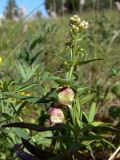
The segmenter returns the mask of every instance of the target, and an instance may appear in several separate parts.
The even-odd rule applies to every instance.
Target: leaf
[[[114,106],[110,106],[109,110],[109,114],[112,118],[116,119],[120,118],[120,107],[116,105],[112,105]]]
[[[39,66],[40,65],[36,65],[35,67],[34,63],[31,67],[27,65],[24,63],[17,62],[16,66],[18,70],[22,77],[24,83],[25,82],[26,82],[31,79],[34,75]]]
[[[48,79],[49,76],[49,72],[45,72],[43,76],[42,75],[42,80],[44,80]]]
[[[48,158],[53,156],[55,154],[50,153],[50,152],[39,149],[34,146],[26,140],[22,138],[22,142],[27,150],[31,153],[38,158],[48,159]]]
[[[95,97],[96,93],[92,93],[92,94],[87,95],[80,98],[80,105],[82,105],[86,103]]]
[[[92,122],[89,124],[95,127],[101,126],[105,126],[106,124],[102,122]]]
[[[50,127],[41,127],[35,124],[29,123],[19,122],[15,122],[17,123],[11,123],[1,126],[5,128],[7,127],[11,127],[22,128],[26,128],[27,129],[36,131],[41,132],[47,131],[56,130],[66,129],[66,125],[62,124],[56,124]]]
[[[9,87],[7,82],[3,82],[3,90],[8,91],[8,87]]]
[[[110,46],[120,34],[120,31],[115,31],[113,36],[109,44],[109,48]]]
[[[12,132],[19,137],[26,138],[30,138],[30,136],[27,131],[26,129],[16,128],[12,128],[11,131]]]
[[[8,121],[9,120],[13,118],[13,116],[12,116],[7,113],[1,113],[1,116],[5,117]]]
[[[102,141],[103,141],[115,149],[116,149],[114,145],[112,143],[105,139],[102,139]]]
[[[69,142],[71,138],[72,140],[72,137],[67,135],[60,135],[58,136],[46,137],[45,138],[49,139],[62,140],[69,140]]]
[[[90,108],[88,119],[88,122],[92,122],[94,119],[96,112],[96,103],[93,102],[93,103]]]
[[[101,59],[93,59],[89,60],[76,62],[76,65],[84,65],[97,60],[103,60]]]
[[[20,91],[19,92],[28,90],[29,89],[33,87],[39,85],[37,84],[26,84],[28,85],[20,86],[16,89],[16,92]]]
[[[100,128],[105,131],[112,132],[113,133],[120,134],[120,130],[112,127],[106,126],[101,126]]]
[[[20,160],[41,160],[32,155],[28,153],[23,151],[20,146],[21,145],[16,144],[14,147],[15,152],[17,156]]]
[[[112,90],[113,93],[119,98],[120,98],[120,83],[118,81],[117,83],[113,85]]]
[[[98,141],[103,139],[103,137],[98,135],[90,135],[88,136],[86,138],[86,136],[81,139],[83,139],[81,144],[85,145],[89,145],[95,141]]]
[[[54,81],[59,84],[65,85],[69,85],[73,83],[73,81],[72,80],[64,79],[61,78],[56,76],[53,76],[46,79],[47,80]]]
[[[38,38],[34,39],[30,45],[30,46],[29,50],[33,50],[36,46],[39,42],[40,43],[45,40],[45,37],[42,37],[41,34]]]
[[[114,133],[120,134],[120,130],[115,128],[116,128],[110,127],[110,124],[107,124],[102,122],[92,122],[88,124],[91,125],[91,127],[93,126],[93,127],[95,127],[95,128],[100,130],[101,129],[103,133],[103,131],[112,132]],[[90,127],[90,126],[89,127]]]
[[[94,160],[95,160],[95,159],[92,148],[89,144],[87,147],[87,148],[90,152],[93,159]]]
[[[7,96],[13,97],[17,99],[24,100],[29,102],[36,103],[40,101],[40,98],[31,96],[24,96],[17,94],[13,92],[3,92],[1,93]]]
[[[89,122],[88,121],[88,117],[86,113],[84,112],[82,112],[82,121],[85,123]]]
[[[24,79],[25,79],[26,75],[23,65],[19,62],[17,62],[16,65],[16,67],[21,74]]]
[[[89,145],[95,141],[97,140],[86,140],[81,143],[82,144],[86,146]]]
[[[54,91],[52,94],[52,92],[45,96],[41,98],[37,97],[29,96],[25,96],[17,94],[14,92],[2,92],[3,95],[4,93],[4,95],[9,97],[13,97],[17,99],[22,100],[29,102],[36,103],[45,103],[54,102],[57,94],[56,95]],[[0,98],[0,100],[3,100],[3,98]]]
[[[76,142],[74,142],[70,147],[67,153],[67,159],[71,159],[71,158],[74,154],[75,153],[80,150],[81,146],[80,143]]]
[[[18,110],[17,111],[17,115],[19,115],[24,107],[26,106],[28,102],[24,101],[26,102],[24,102],[21,104],[20,105]]]

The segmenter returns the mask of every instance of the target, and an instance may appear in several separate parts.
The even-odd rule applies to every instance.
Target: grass
[[[65,41],[68,36],[68,24],[70,15],[65,17],[59,17],[55,19],[37,19],[27,20],[23,23],[17,22],[16,23],[10,22],[4,22],[0,29],[0,36],[1,34],[0,43],[0,55],[3,59],[3,62],[0,67],[1,71],[0,75],[1,81],[0,85],[1,89],[4,88],[6,92],[8,91],[13,92],[15,88],[15,85],[11,86],[8,85],[13,82],[10,80],[17,80],[18,85],[25,85],[24,78],[22,77],[24,74],[26,79],[30,74],[32,75],[26,83],[39,83],[40,85],[28,90],[32,95],[40,97],[44,95],[49,91],[51,87],[57,87],[57,84],[51,83],[46,82],[42,84],[41,76],[45,77],[48,73],[63,77],[63,73],[68,66],[63,65],[66,57],[68,60],[68,51],[65,47]],[[114,109],[117,107],[119,112],[120,101],[119,103],[119,88],[120,90],[119,78],[120,62],[119,64],[120,54],[120,44],[119,46],[120,38],[120,27],[119,13],[116,11],[109,11],[101,12],[94,11],[86,13],[80,14],[80,18],[87,20],[89,23],[89,28],[82,38],[83,42],[80,43],[85,49],[86,54],[85,55],[86,59],[100,58],[103,60],[94,62],[85,66],[77,67],[78,76],[82,85],[87,85],[88,87],[98,91],[99,92],[95,99],[98,109],[96,120],[101,121],[113,123],[117,120],[119,124],[120,122],[119,118],[116,118],[117,114]],[[20,143],[19,135],[23,135],[25,136],[23,132],[19,133],[19,130],[12,130],[9,135],[6,130],[0,129],[1,141],[2,150],[0,155],[5,158],[1,158],[4,160],[9,154],[7,154],[14,143]],[[40,117],[41,111],[45,106],[28,103],[26,108],[21,111],[20,115],[24,121],[29,122],[34,122],[38,123]],[[9,103],[15,104],[17,108],[20,101],[17,101],[12,98],[8,98],[8,101],[2,101],[0,110],[2,116],[1,123],[9,121],[10,116],[13,116],[13,109],[10,108]],[[119,139],[115,138],[113,142],[117,148],[119,144]],[[38,135],[34,133],[31,133],[35,139],[38,139]],[[19,117],[14,117],[12,120],[13,122],[19,119]],[[88,112],[89,103],[84,106]],[[18,63],[19,60],[21,67],[17,67]],[[84,90],[80,94],[86,94]],[[49,141],[45,141],[45,146]],[[33,68],[38,65],[37,69]],[[35,73],[31,74],[35,69]],[[112,111],[108,110],[112,107]],[[45,134],[41,134],[42,138]],[[22,65],[25,64],[25,67]],[[8,141],[9,145],[7,146]],[[119,129],[119,125],[117,126]]]

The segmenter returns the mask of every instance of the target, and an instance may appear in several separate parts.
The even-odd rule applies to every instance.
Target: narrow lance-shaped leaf
[[[27,101],[29,102],[36,103],[40,101],[40,98],[31,96],[24,96],[17,94],[14,92],[2,92],[2,94],[4,94],[6,96],[14,97],[14,98]]]
[[[91,145],[89,145],[85,147],[90,151],[91,157],[92,155],[93,160],[95,160],[95,159]]]
[[[93,61],[102,60],[101,58],[97,59],[92,59],[84,61],[78,61],[77,60],[76,65],[83,65],[93,62]],[[68,60],[68,64],[73,64],[73,62],[69,62]]]
[[[50,81],[54,81],[59,84],[65,85],[69,85],[72,84],[73,81],[67,79],[63,79],[59,77],[55,76],[53,76],[46,79],[46,80]]]
[[[15,152],[17,156],[20,160],[41,160],[43,159],[38,159],[38,158],[28,153],[24,152],[19,144],[15,144],[13,149]]]
[[[114,134],[117,133],[115,134],[120,134],[120,130],[116,128],[111,127],[110,124],[105,123],[101,122],[92,122],[88,124],[89,125],[85,127],[89,127],[88,128],[90,127],[91,129],[92,127],[96,129],[97,132],[97,129],[100,133],[100,131],[103,132],[103,131],[106,132],[113,132]]]
[[[114,148],[115,150],[115,146],[109,141],[105,139],[102,139],[102,141],[103,141],[109,145],[110,146]]]
[[[80,105],[82,105],[86,103],[95,97],[96,93],[94,93],[81,97],[80,98],[80,103],[79,101]]]
[[[92,60],[80,61],[75,64],[80,65],[82,65],[87,64],[94,61],[101,60],[103,59],[90,59]]]
[[[47,151],[39,149],[34,146],[26,140],[22,138],[22,141],[26,149],[31,153],[38,158],[47,159],[48,159],[48,158],[53,156],[53,154]]]
[[[50,127],[41,127],[35,124],[21,122],[17,122],[15,123],[11,123],[1,126],[4,127],[10,127],[25,128],[31,130],[37,131],[40,132],[49,131],[53,130],[57,130],[66,129],[66,125],[62,124],[56,124]]]
[[[93,103],[90,108],[89,114],[88,121],[91,122],[93,121],[96,113],[96,103],[93,102]]]
[[[35,86],[37,86],[37,84],[26,84],[28,85],[20,86],[16,89],[16,92],[20,91],[19,92],[28,90],[29,89]]]
[[[24,101],[21,105],[20,103],[18,110],[16,111],[17,113],[17,115],[19,115],[23,109],[23,108],[29,103],[25,101],[25,103]]]

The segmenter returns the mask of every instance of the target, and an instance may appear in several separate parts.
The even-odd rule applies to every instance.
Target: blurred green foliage
[[[46,95],[49,97],[44,97],[51,88],[55,88],[58,83],[64,84],[65,83],[64,79],[58,79],[52,75],[63,77],[64,68],[67,67],[65,59],[68,59],[67,54],[68,50],[65,49],[64,43],[67,37],[68,27],[68,17],[62,17],[53,20],[51,19],[30,20],[23,23],[3,22],[2,26],[0,26],[0,55],[4,61],[0,65],[1,72],[0,73],[0,118],[0,124],[1,126],[7,123],[17,121],[24,122],[22,121],[36,123],[40,125],[44,124],[44,121],[48,118],[44,112],[46,107],[43,103],[55,98],[55,93]],[[86,98],[86,94],[90,93],[91,89],[97,92],[97,96],[93,96],[96,103],[92,103],[90,110],[89,115],[84,114],[83,118],[86,123],[87,119],[90,123],[94,119],[97,103],[98,109],[97,113],[99,118],[99,121],[103,119],[107,116],[114,119],[119,116],[116,112],[120,105],[119,97],[120,97],[119,77],[120,63],[119,64],[120,56],[120,30],[119,25],[120,27],[119,12],[107,12],[101,13],[97,12],[85,13],[80,16],[89,21],[89,29],[82,38],[83,40],[81,45],[85,48],[86,56],[86,60],[99,58],[103,60],[94,62],[85,66],[81,66],[77,68],[78,74],[74,73],[76,80],[79,76],[81,85],[88,85],[87,89],[82,86],[78,89],[83,99],[83,106],[84,101],[91,100],[91,96]],[[20,137],[29,139],[31,134],[33,138],[31,142],[38,146],[41,150],[45,148],[47,150],[51,140],[45,140],[44,137],[49,137],[52,133],[48,131],[46,134],[38,133],[24,129],[23,130],[17,129],[6,129],[0,128],[0,145],[2,149],[0,152],[0,156],[1,160],[8,160],[15,159],[16,155],[14,154],[12,149],[14,144],[21,143]],[[117,135],[112,142],[115,142],[115,146],[120,145]],[[114,102],[117,106],[115,111],[110,107]],[[88,112],[87,106],[91,104],[91,103],[84,105],[86,111]],[[22,140],[24,144],[29,146],[26,141]],[[87,148],[90,150],[92,155],[91,147]],[[98,148],[102,144],[97,144]],[[64,151],[65,146],[61,146]],[[91,124],[95,126],[100,124]],[[76,148],[80,146],[75,144]],[[55,83],[51,82],[51,78]],[[120,121],[119,117],[117,121]],[[104,145],[105,150],[106,145]],[[110,109],[108,114],[109,107]],[[50,82],[49,84],[48,78]],[[114,120],[112,120],[113,124]]]

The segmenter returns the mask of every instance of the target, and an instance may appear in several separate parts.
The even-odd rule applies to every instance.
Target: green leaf
[[[45,96],[41,98],[37,97],[29,96],[25,96],[17,94],[14,92],[2,92],[2,94],[9,97],[13,97],[17,99],[22,100],[33,103],[45,103],[54,102],[56,98],[56,94],[54,91],[52,94],[52,92]],[[3,98],[0,99],[1,101]]]
[[[118,31],[115,31],[113,36],[109,44],[109,48],[110,46],[120,34],[120,33],[119,29]]]
[[[89,135],[82,138],[83,139],[81,144],[85,145],[89,145],[95,141],[99,141],[103,139],[103,137],[95,134],[96,135]]]
[[[30,138],[27,131],[24,129],[21,130],[20,128],[13,128],[10,130],[18,136],[18,137],[29,138]]]
[[[40,100],[40,98],[31,96],[24,96],[17,94],[13,92],[2,92],[3,94],[7,96],[14,97],[14,98],[26,101],[34,103],[38,103]]]
[[[96,112],[96,103],[94,101],[90,108],[88,119],[88,122],[92,122],[94,119]]]
[[[93,59],[89,60],[76,62],[76,65],[84,65],[97,60],[103,60],[101,59]]]
[[[9,120],[13,118],[13,116],[12,116],[7,113],[1,113],[0,115],[4,117],[5,119]]]
[[[19,109],[17,111],[17,115],[19,115],[24,107],[26,106],[28,102],[24,101],[26,102],[23,102],[23,103],[19,105]]]
[[[94,93],[84,96],[80,97],[80,105],[82,105],[86,103],[95,97],[96,93]]]
[[[74,142],[70,147],[67,153],[67,159],[71,159],[71,158],[74,154],[75,153],[80,150],[81,146],[80,143],[76,142]]]
[[[19,86],[16,91],[16,92],[20,91],[19,92],[28,90],[29,89],[33,87],[39,85],[37,84],[27,84],[23,86]]]
[[[32,66],[29,66],[24,63],[17,62],[16,66],[18,70],[22,77],[22,81],[25,82],[26,82],[31,79],[34,75],[39,66],[40,65],[36,65],[35,67],[34,63]]]
[[[113,93],[119,98],[120,98],[120,83],[118,81],[117,83],[113,85],[112,90]]]
[[[89,124],[95,127],[102,126],[108,125],[102,122],[92,122]]]
[[[43,76],[42,77],[43,82],[44,80],[48,79],[49,75],[49,72],[45,72]]]
[[[65,85],[69,85],[73,83],[73,81],[72,80],[64,79],[63,79],[59,77],[53,76],[46,79],[47,80],[54,81],[59,84]]]
[[[94,160],[95,160],[95,158],[93,152],[93,151],[90,145],[88,145],[87,148],[90,152],[93,159]]]
[[[116,132],[116,134],[120,134],[120,130],[116,128],[110,127],[106,125],[107,126],[100,126],[100,128],[104,131],[111,132],[115,134]]]
[[[81,144],[83,145],[87,145],[85,146],[89,145],[95,141],[97,140],[85,140],[84,142],[83,140]]]
[[[86,113],[84,112],[82,112],[82,121],[85,123],[89,122],[88,121],[88,117]]]
[[[87,126],[90,127],[91,125],[92,128],[92,126],[96,128],[97,131],[98,129],[102,131],[103,133],[103,131],[108,132],[112,132],[118,134],[120,134],[120,130],[112,127],[111,128],[110,124],[105,123],[101,122],[93,122],[89,123],[90,126]]]
[[[114,145],[112,143],[105,139],[102,139],[102,141],[103,141],[109,145],[113,148],[116,149]]]

